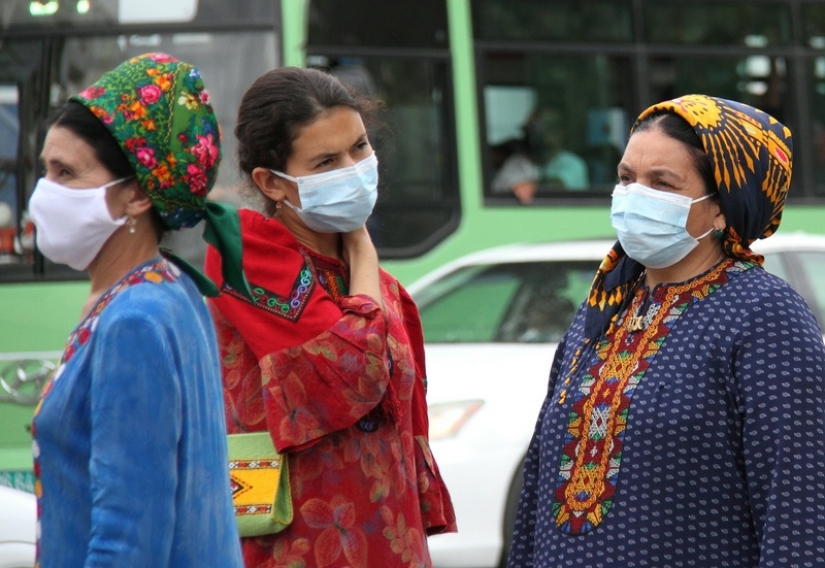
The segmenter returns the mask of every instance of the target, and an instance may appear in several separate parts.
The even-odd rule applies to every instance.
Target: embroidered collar
[[[116,296],[131,286],[142,283],[150,283],[157,284],[165,281],[172,282],[176,281],[180,274],[178,268],[160,256],[136,268],[125,276],[102,295],[91,311],[72,332],[68,339],[61,359],[48,385],[44,389],[43,398],[47,394],[51,384],[58,380],[65,366],[79,349],[88,342],[96,328],[100,315]]]

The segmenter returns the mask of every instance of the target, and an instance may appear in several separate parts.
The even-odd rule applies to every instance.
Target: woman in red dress
[[[222,295],[211,303],[222,352],[228,433],[269,431],[277,451],[287,457],[294,509],[293,523],[275,535],[243,539],[242,546],[246,566],[391,567],[430,567],[426,535],[456,531],[453,506],[429,448],[423,339],[417,307],[397,280],[379,268],[376,250],[365,227],[377,197],[377,163],[362,117],[371,103],[352,94],[337,79],[317,70],[284,67],[264,74],[249,88],[241,104],[236,130],[239,164],[261,202],[261,212],[240,210],[244,253],[243,263],[254,297],[251,301],[221,280],[220,258],[214,250],[207,251],[206,272],[221,283]]]

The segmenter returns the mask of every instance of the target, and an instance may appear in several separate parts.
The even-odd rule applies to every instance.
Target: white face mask
[[[311,175],[295,177],[273,170],[272,173],[296,183],[301,203],[300,208],[294,206],[287,200],[282,201],[294,211],[307,227],[319,233],[343,233],[352,231],[364,225],[373,210],[377,197],[377,185],[378,181],[377,158],[374,153],[353,166]]]
[[[668,267],[680,261],[698,245],[698,240],[713,232],[713,227],[697,238],[692,237],[686,229],[687,220],[691,205],[709,198],[711,194],[696,199],[656,190],[637,183],[632,183],[625,186],[620,184],[615,187],[612,198],[611,217],[612,226],[617,231],[618,239],[627,255],[648,268],[658,269]]]
[[[38,182],[30,199],[29,208],[31,218],[36,228],[36,244],[40,251],[53,262],[68,265],[76,270],[85,270],[94,259],[110,236],[126,222],[126,217],[116,220],[112,219],[106,203],[106,189],[129,178],[120,178],[97,188],[85,189],[74,189],[66,187],[42,177]]]

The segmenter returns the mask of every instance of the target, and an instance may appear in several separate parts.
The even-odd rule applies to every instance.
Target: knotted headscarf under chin
[[[704,95],[688,95],[653,105],[639,115],[631,132],[643,121],[652,115],[671,113],[682,117],[696,132],[710,160],[726,225],[722,244],[727,257],[763,264],[763,257],[750,251],[750,246],[756,239],[769,237],[779,228],[790,184],[792,169],[792,143],[790,130],[767,113],[743,103]],[[595,338],[605,331],[645,267],[626,256],[620,244],[616,243],[603,261],[594,279],[588,299],[585,332],[588,338]]]

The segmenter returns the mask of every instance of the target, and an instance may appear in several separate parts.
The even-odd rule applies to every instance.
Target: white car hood
[[[32,494],[2,486],[0,486],[0,543],[20,542],[34,544],[36,539],[36,525],[37,521],[36,502],[36,497]]]
[[[425,348],[428,383],[427,403],[431,405],[456,401],[479,400],[484,402],[482,409],[473,416],[460,435],[474,437],[507,441],[507,436],[502,437],[502,429],[511,432],[532,432],[540,408],[547,390],[549,373],[557,344],[486,344],[427,344]],[[510,438],[509,443],[518,441]]]

